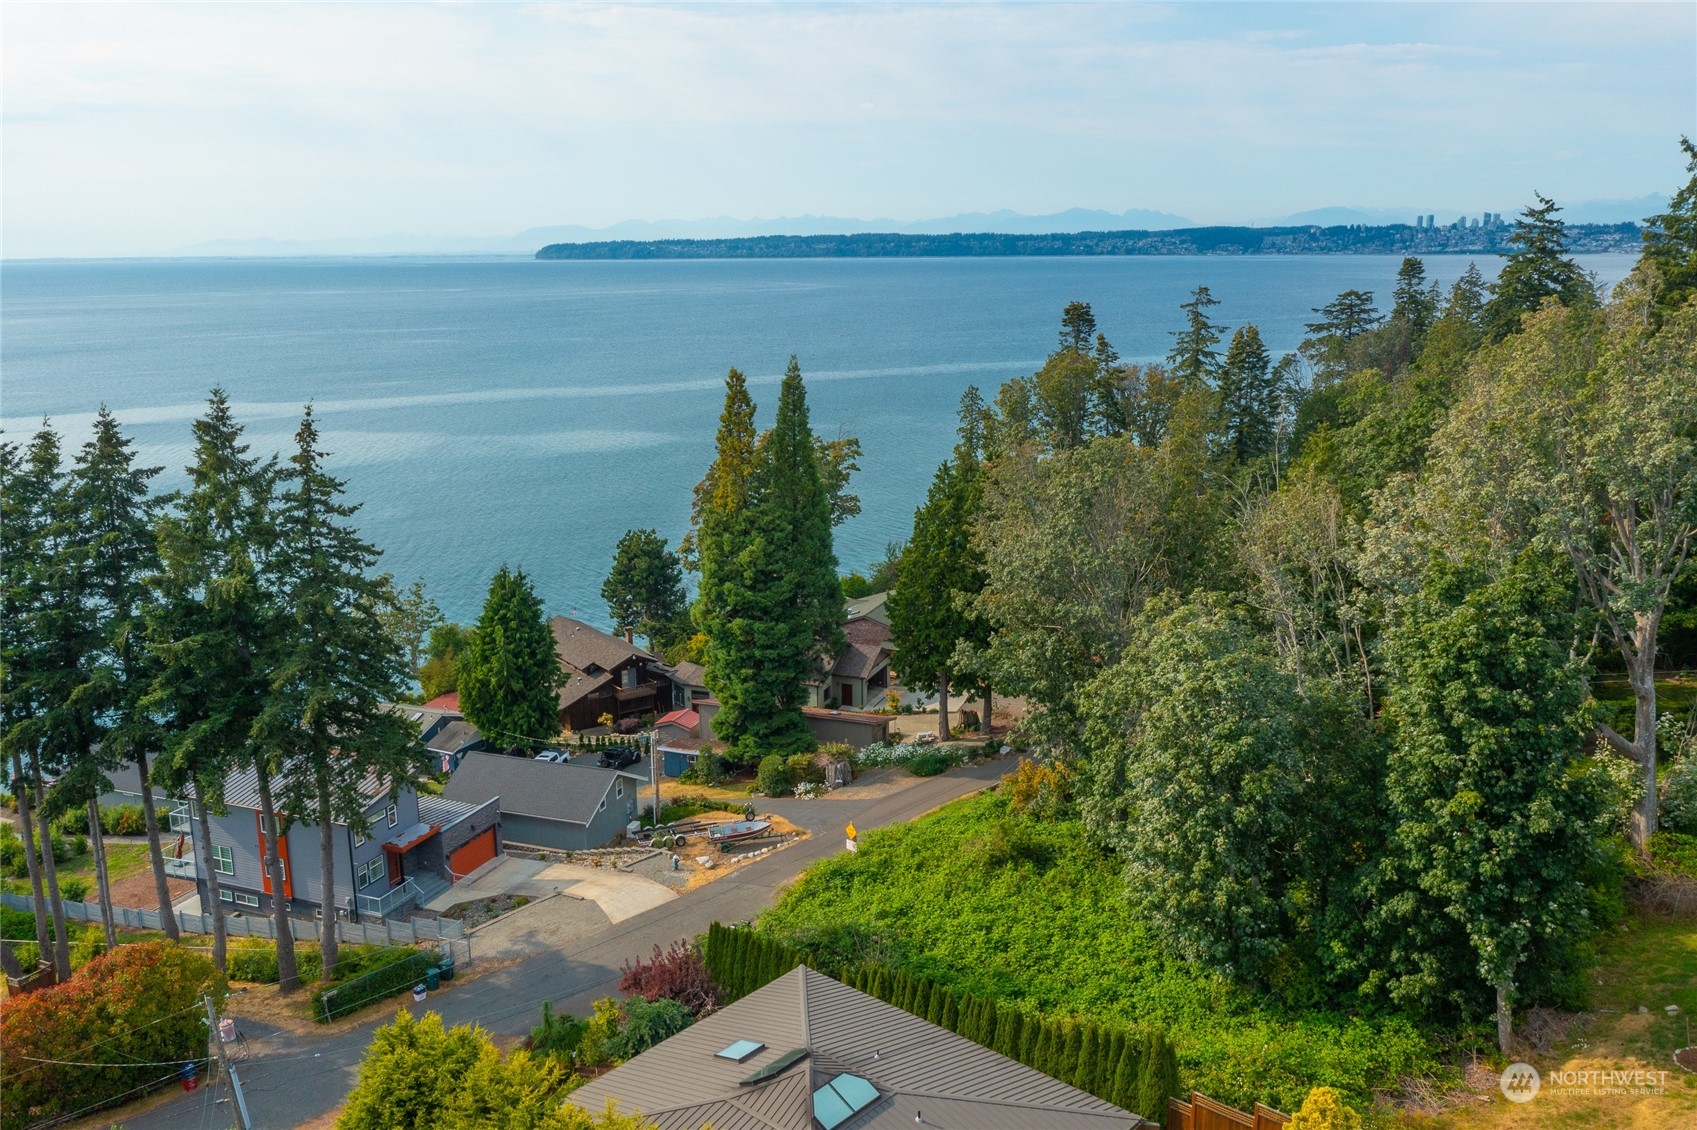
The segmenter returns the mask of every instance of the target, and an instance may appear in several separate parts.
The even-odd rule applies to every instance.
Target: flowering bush
[[[865,747],[859,752],[858,763],[861,768],[874,768],[905,764],[909,760],[926,752],[921,746],[915,743],[896,743],[878,742]]]
[[[0,1058],[4,1079],[0,1088],[0,1126],[8,1130],[55,1119],[80,1109],[88,1109],[175,1077],[174,1070],[156,1064],[204,1060],[208,1043],[200,994],[205,988],[221,994],[223,984],[209,959],[169,942],[150,942],[123,946],[111,954],[95,958],[68,982],[9,1001],[0,1023]]]
[[[813,799],[823,795],[826,790],[824,785],[816,782],[804,782],[794,785],[794,796],[799,799]]]

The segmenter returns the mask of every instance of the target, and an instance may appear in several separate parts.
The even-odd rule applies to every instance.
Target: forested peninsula
[[[1141,230],[1024,235],[989,233],[921,234],[875,233],[794,236],[778,235],[722,239],[631,240],[549,244],[535,253],[538,260],[613,260],[1068,256],[1318,254],[1507,254],[1512,226],[1422,227],[1400,224],[1376,226],[1204,227],[1157,231]],[[1566,229],[1568,251],[1578,253],[1637,252],[1643,243],[1639,226],[1631,222],[1609,225],[1570,225]]]

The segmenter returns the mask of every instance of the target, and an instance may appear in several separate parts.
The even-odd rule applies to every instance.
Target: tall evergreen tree
[[[65,530],[64,477],[59,438],[45,422],[24,452],[5,444],[6,475],[0,513],[5,521],[5,535],[0,541],[4,565],[4,620],[0,622],[4,669],[0,674],[4,728],[0,736],[13,767],[12,792],[18,799],[34,902],[39,953],[45,958],[51,953],[57,980],[67,980],[71,973],[68,937],[44,795],[44,779],[60,768],[50,760],[44,715],[49,709],[55,659],[52,595],[53,576]],[[53,931],[51,947],[46,930],[50,911]]]
[[[368,832],[366,779],[387,783],[392,792],[404,784],[415,785],[425,772],[424,753],[413,723],[382,705],[398,697],[409,678],[405,645],[382,619],[394,595],[385,578],[370,575],[379,554],[349,522],[359,507],[344,501],[345,484],[328,473],[310,405],[296,434],[296,449],[281,477],[283,487],[275,511],[277,546],[270,565],[276,589],[288,613],[281,626],[271,689],[259,728],[290,770],[285,789],[285,816],[319,830],[321,904],[326,925],[320,934],[323,979],[332,980],[338,959],[336,931],[330,927],[338,904],[335,859],[337,821],[356,832]]]
[[[1312,311],[1322,316],[1317,322],[1305,324],[1309,336],[1299,345],[1299,351],[1314,369],[1316,384],[1325,384],[1338,380],[1360,366],[1364,360],[1352,346],[1383,321],[1383,316],[1377,312],[1373,292],[1351,288],[1340,293],[1332,302]]]
[[[1697,146],[1682,135],[1680,142],[1690,178],[1672,197],[1667,212],[1648,218],[1643,230],[1643,261],[1654,268],[1659,276],[1655,294],[1655,306],[1662,312],[1679,308],[1697,291]]]
[[[461,707],[466,719],[498,746],[537,750],[554,739],[560,730],[558,690],[566,681],[543,608],[525,572],[502,566],[493,578],[479,619],[460,664],[458,683]]]
[[[1537,204],[1524,208],[1508,241],[1516,247],[1507,254],[1507,260],[1490,290],[1492,295],[1481,315],[1488,339],[1497,342],[1520,330],[1522,317],[1538,310],[1546,299],[1554,298],[1568,308],[1591,304],[1596,300],[1588,275],[1566,254],[1565,222],[1558,216],[1560,208],[1553,200],[1536,193]]]
[[[686,628],[687,600],[679,558],[667,548],[665,540],[653,529],[637,529],[625,532],[616,546],[613,564],[601,590],[601,595],[608,605],[616,630],[628,633],[641,632],[653,651],[669,647]]]
[[[1225,447],[1236,462],[1248,462],[1272,451],[1278,409],[1276,384],[1272,375],[1271,360],[1257,327],[1251,324],[1235,331],[1229,345],[1218,383]]]
[[[760,444],[752,464],[743,463],[744,421],[753,415],[734,370],[720,431],[722,449],[709,478],[714,481],[700,527],[702,586],[696,624],[707,636],[707,679],[721,703],[714,730],[741,756],[810,750],[815,742],[801,711],[820,660],[842,651],[842,598],[832,546],[830,501],[820,476],[799,365],[793,356],[782,384],[775,426]]]
[[[1470,262],[1467,268],[1452,286],[1443,308],[1443,317],[1454,318],[1476,325],[1480,322],[1487,296],[1487,289],[1482,275],[1475,264]]]
[[[1435,284],[1428,284],[1423,261],[1416,257],[1405,257],[1399,267],[1393,292],[1393,307],[1389,320],[1407,327],[1416,349],[1438,312],[1438,297],[1434,289]]]
[[[1221,364],[1219,355],[1214,347],[1221,341],[1222,329],[1209,318],[1208,310],[1221,303],[1211,295],[1208,286],[1198,286],[1189,301],[1179,306],[1186,316],[1186,329],[1173,332],[1174,344],[1167,358],[1169,370],[1185,392],[1212,385]]]
[[[223,390],[213,389],[206,414],[194,422],[194,462],[188,468],[190,484],[174,511],[160,518],[158,597],[147,618],[147,640],[155,664],[153,681],[142,705],[161,720],[162,756],[153,769],[155,777],[174,792],[190,796],[198,813],[200,870],[205,880],[203,904],[214,917],[214,963],[224,968],[225,932],[218,877],[211,849],[209,810],[222,808],[226,775],[236,768],[253,767],[259,787],[266,844],[263,863],[272,889],[274,915],[279,922],[278,953],[280,974],[298,984],[278,843],[278,816],[271,786],[276,754],[256,741],[255,729],[270,689],[270,668],[278,608],[261,584],[257,563],[266,560],[274,539],[269,516],[276,474],[275,461],[251,456]]]
[[[148,582],[160,567],[154,523],[163,500],[151,494],[150,481],[163,469],[136,466],[134,449],[111,413],[102,407],[95,420],[93,438],[84,446],[72,473],[71,503],[87,548],[87,595],[93,603],[103,652],[101,662],[110,676],[103,705],[106,717],[101,738],[107,755],[114,761],[127,759],[137,765],[144,824],[164,934],[175,941],[179,932],[167,883],[149,760],[159,737],[141,702],[153,675],[145,642],[145,621],[153,596]]]

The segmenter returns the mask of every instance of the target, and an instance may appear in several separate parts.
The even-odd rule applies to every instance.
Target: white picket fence
[[[464,924],[455,919],[420,919],[408,922],[383,921],[354,923],[339,920],[335,924],[339,941],[363,944],[408,944],[427,941],[460,941],[466,938]],[[276,936],[272,917],[252,914],[226,914],[224,919],[227,936],[272,938]],[[113,907],[114,923],[120,927],[153,930],[163,929],[159,911],[122,907]],[[185,933],[210,935],[213,931],[212,915],[179,911],[174,912],[180,930]],[[100,905],[66,900],[63,904],[67,919],[88,922],[102,922]],[[321,921],[290,918],[291,932],[296,940],[316,940],[320,938]],[[29,897],[3,891],[0,900],[6,907],[33,913],[33,900]]]

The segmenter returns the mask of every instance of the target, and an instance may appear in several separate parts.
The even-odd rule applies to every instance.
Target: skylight
[[[809,1055],[808,1049],[803,1047],[785,1053],[772,1063],[759,1069],[741,1081],[741,1085],[751,1085],[760,1083],[781,1073]]]
[[[823,1130],[833,1130],[855,1114],[877,1101],[880,1097],[878,1091],[869,1081],[861,1077],[845,1073],[837,1076],[824,1086],[813,1092],[813,1115]]]
[[[762,1043],[750,1040],[739,1040],[715,1053],[715,1057],[722,1058],[740,1063],[746,1060],[766,1046]]]

